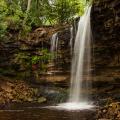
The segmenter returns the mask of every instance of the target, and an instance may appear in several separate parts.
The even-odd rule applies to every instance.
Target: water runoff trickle
[[[52,55],[50,59],[50,62],[49,67],[54,67],[55,65],[55,61],[57,58],[58,44],[58,39],[59,41],[58,37],[58,33],[54,33],[51,38],[51,42],[50,51]],[[52,75],[54,72],[55,71],[49,71],[48,74]]]
[[[51,53],[55,54],[53,53],[56,52],[58,47],[58,33],[57,33],[53,34],[53,35],[51,39],[51,47],[50,50],[51,48]]]

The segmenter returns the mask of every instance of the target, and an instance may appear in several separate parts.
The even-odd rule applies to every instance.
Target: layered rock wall
[[[120,1],[118,0],[94,0],[92,9],[91,14],[91,22],[93,37],[93,64],[95,69],[94,70],[94,80],[99,81],[108,81],[108,82],[112,81],[115,83],[120,81],[120,36]],[[111,82],[111,83],[112,85],[113,83]]]

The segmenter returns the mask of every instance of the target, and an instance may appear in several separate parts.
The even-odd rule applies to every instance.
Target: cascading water
[[[52,57],[51,55],[49,66],[51,69],[55,66],[55,61],[57,58],[58,42],[58,33],[54,33],[56,34],[53,34],[51,38],[51,43],[50,50]],[[54,70],[50,70],[47,74],[51,74],[49,75],[54,74],[55,71]]]
[[[91,53],[91,45],[90,47],[91,41],[91,30],[90,19],[91,7],[87,7],[89,8],[85,11],[85,14],[81,17],[79,22],[78,29],[75,41],[74,48],[74,54],[72,62],[71,77],[71,81],[70,92],[69,99],[67,103],[60,104],[56,107],[59,109],[75,110],[82,109],[89,109],[93,107],[90,102],[89,95],[85,93],[89,93],[88,92],[89,86],[90,86],[88,82],[89,82],[90,74]],[[86,92],[83,91],[83,88],[86,91]]]
[[[51,47],[50,50],[51,48],[51,52],[53,55],[56,51],[57,53],[58,43],[58,33],[57,33],[53,34],[53,35],[51,39]]]
[[[83,94],[82,87],[87,90],[89,86],[88,81],[90,73],[90,66],[91,54],[90,56],[91,50],[90,46],[91,42],[91,32],[90,21],[90,17],[91,7],[89,7],[86,11],[84,15],[80,18],[78,29],[75,41],[74,50],[74,56],[72,62],[71,79],[70,95],[69,102],[73,102],[77,103],[81,102],[88,102],[88,95]],[[86,78],[85,79],[85,74],[88,77]]]

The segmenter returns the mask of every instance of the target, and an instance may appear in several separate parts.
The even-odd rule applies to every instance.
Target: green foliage
[[[74,0],[76,1],[70,0],[56,0],[55,3],[55,7],[54,12],[57,19],[58,24],[59,23],[62,23],[67,22],[74,18],[74,17],[79,15],[83,13],[83,10],[84,6],[81,7],[81,5],[84,5],[78,0]]]
[[[80,0],[82,1],[78,0],[34,0],[34,2],[32,2],[30,13],[30,15],[33,19],[33,24],[55,24],[67,22],[71,20],[76,16],[78,16],[82,14],[83,14],[85,5],[85,0]]]
[[[50,51],[46,50],[48,49],[44,49],[40,51],[41,53],[41,55],[37,56],[39,55],[36,55],[32,56],[32,64],[38,64],[40,62],[47,63],[50,58],[51,58],[52,54],[48,52]]]
[[[30,58],[30,54],[28,53],[22,53],[20,52],[16,54],[15,55],[12,61],[10,62],[13,62],[17,65],[19,65],[19,69],[23,69],[26,70],[30,69],[30,63],[31,59]]]
[[[6,32],[7,27],[7,23],[8,22],[4,21],[7,11],[8,13],[7,6],[3,0],[0,0],[0,39],[3,38]]]
[[[43,25],[50,25],[66,23],[70,22],[77,16],[81,16],[79,15],[83,14],[85,6],[87,5],[88,1],[86,3],[86,0],[0,0],[0,39],[3,39],[8,29],[11,29],[15,31],[17,30],[21,35],[25,35],[24,34],[31,31],[32,27],[37,27]]]
[[[3,38],[8,30],[20,31],[21,34],[21,31],[27,31],[25,32],[29,31],[28,32],[32,29],[31,28],[30,24],[26,23],[28,24],[23,25],[23,21],[25,17],[26,14],[25,13],[22,8],[21,4],[20,3],[21,0],[19,2],[16,0],[0,0],[0,39],[4,39]]]
[[[21,64],[26,63],[30,60],[30,56],[29,58],[30,54],[26,53],[17,53],[19,54],[15,54],[15,57],[14,62],[17,63]]]
[[[7,12],[6,19],[7,23],[8,21],[8,26],[11,28],[18,29],[22,23],[22,18],[24,17],[23,10],[22,12],[21,7],[18,3],[11,1],[11,3],[8,3],[7,1],[8,14]]]
[[[40,53],[40,55],[35,55],[33,54],[32,56],[32,53],[27,53],[19,52],[17,55],[16,53],[12,62],[14,62],[16,64],[20,65],[20,69],[25,69],[26,70],[31,69],[32,64],[33,65],[37,65],[40,71],[42,71],[44,69],[48,62],[51,58],[52,54],[46,49],[43,49],[36,52]]]

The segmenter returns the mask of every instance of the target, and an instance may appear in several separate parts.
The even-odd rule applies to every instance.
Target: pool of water
[[[37,107],[30,106],[26,106],[24,107],[20,107],[13,109],[8,108],[10,109],[8,109],[0,110],[0,120],[95,120],[95,110],[91,109],[87,110],[67,110],[61,109],[63,110],[57,109],[52,109],[48,107],[44,106],[35,106]]]

